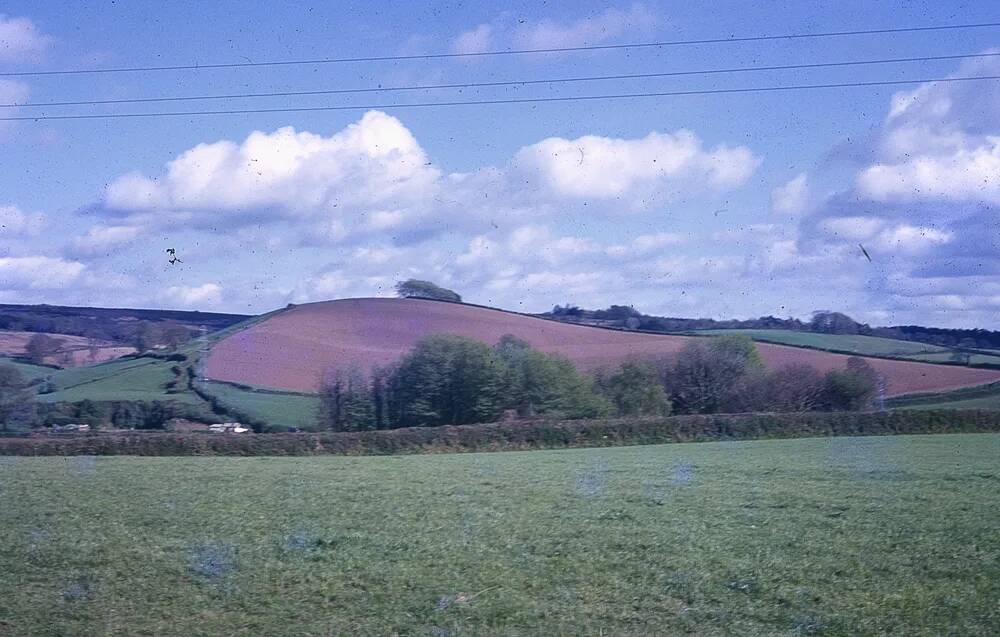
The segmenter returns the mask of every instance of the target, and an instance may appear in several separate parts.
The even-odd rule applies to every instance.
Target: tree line
[[[398,363],[366,373],[355,367],[329,369],[321,381],[318,420],[321,427],[335,431],[359,431],[416,426],[436,426],[495,422],[506,419],[581,419],[620,416],[628,417],[775,411],[785,412],[859,410],[870,408],[878,392],[880,378],[864,358],[849,358],[845,368],[822,374],[807,365],[791,365],[771,371],[764,366],[752,340],[738,335],[692,340],[672,359],[634,360],[587,375],[582,373],[566,358],[536,350],[523,340],[507,334],[494,346],[456,335],[432,335],[418,342]]]

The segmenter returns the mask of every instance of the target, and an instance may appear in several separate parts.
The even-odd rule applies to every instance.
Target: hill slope
[[[563,354],[585,371],[636,357],[671,357],[695,337],[626,332],[556,322],[494,309],[419,299],[346,299],[291,307],[217,342],[208,356],[205,371],[207,378],[255,386],[314,392],[325,368],[354,365],[364,370],[396,361],[422,337],[437,333],[454,333],[493,344],[505,333],[521,337],[542,351]],[[887,378],[887,395],[948,390],[1000,380],[1000,371],[870,358],[871,364]],[[767,365],[776,367],[791,363],[806,363],[822,371],[843,367],[848,356],[813,350],[762,343],[757,345]]]

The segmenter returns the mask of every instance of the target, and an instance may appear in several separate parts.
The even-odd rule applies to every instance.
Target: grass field
[[[966,434],[691,444],[606,449],[366,458],[0,458],[0,633],[6,635],[674,635],[992,635],[1000,632],[999,435]]]
[[[868,336],[813,333],[789,330],[747,329],[733,329],[731,330],[700,330],[693,333],[718,335],[733,334],[743,334],[757,341],[827,350],[862,355],[902,357],[912,357],[927,354],[944,354],[946,361],[951,349],[922,343]]]
[[[58,391],[39,395],[38,400],[44,402],[74,402],[86,399],[97,401],[128,400],[146,401],[159,400],[172,400],[200,406],[205,402],[192,392],[167,393],[167,385],[176,378],[171,368],[177,363],[153,358],[119,359],[118,360],[91,366],[62,370],[51,376]]]
[[[13,366],[19,371],[26,380],[31,380],[51,375],[59,371],[54,368],[31,364],[5,357],[0,357],[0,364]]]
[[[987,385],[965,388],[948,392],[932,394],[918,394],[900,397],[888,401],[888,406],[897,409],[1000,409],[1000,382]]]
[[[757,341],[825,350],[834,352],[936,363],[951,363],[954,350],[950,348],[917,342],[859,335],[826,334],[788,330],[749,329],[699,330],[691,334],[707,335],[743,334]],[[1000,353],[996,356],[985,354],[972,354],[969,359],[969,364],[980,365],[1000,365]]]
[[[231,406],[255,419],[281,428],[294,427],[309,429],[315,429],[319,401],[317,396],[307,395],[246,390],[226,383],[204,381],[199,384],[205,392],[216,397],[225,404]]]

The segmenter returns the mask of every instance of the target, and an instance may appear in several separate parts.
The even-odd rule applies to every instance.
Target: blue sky
[[[0,301],[258,312],[293,302],[391,294],[394,280],[424,277],[455,288],[469,301],[534,311],[569,302],[591,307],[627,302],[646,312],[680,316],[806,316],[814,309],[838,309],[877,324],[918,323],[996,328],[1000,297],[997,210],[1000,192],[1000,82],[981,82],[584,102],[77,121],[0,122]],[[911,2],[719,3],[442,3],[415,7],[397,3],[273,3],[51,3],[5,2],[0,19],[0,71],[209,63],[534,48],[999,21],[1000,12],[984,3]],[[1000,28],[507,57],[92,75],[0,78],[0,102],[16,103],[528,79],[988,52],[1000,45]],[[998,58],[973,60],[534,86],[144,105],[2,109],[12,115],[420,102],[1000,74]],[[168,264],[165,249],[175,248],[182,263]]]

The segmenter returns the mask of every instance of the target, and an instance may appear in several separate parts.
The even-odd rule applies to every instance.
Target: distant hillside
[[[335,300],[290,307],[214,343],[204,373],[210,379],[250,386],[307,392],[317,390],[323,372],[331,367],[355,366],[363,371],[399,360],[421,337],[438,333],[454,333],[492,344],[505,334],[516,335],[542,351],[564,355],[585,371],[616,364],[628,359],[645,357],[670,358],[696,337],[655,334],[572,325],[511,312],[464,304],[418,299],[366,299]],[[941,391],[1000,380],[1000,371],[872,358],[868,361],[887,379],[886,396],[917,392]],[[817,350],[763,343],[757,346],[765,363],[773,368],[792,363],[808,364],[821,372],[844,367],[848,356]]]
[[[809,322],[794,318],[783,318],[768,316],[748,320],[668,317],[642,314],[630,306],[613,305],[606,309],[590,310],[570,305],[564,306],[557,305],[551,311],[535,315],[544,318],[577,324],[668,333],[681,333],[709,330],[771,330],[851,336],[863,336],[928,344],[968,354],[995,355],[989,350],[1000,349],[1000,331],[981,329],[935,328],[912,325],[877,327],[855,321],[846,315],[837,312],[821,311]]]
[[[249,318],[243,315],[190,311],[77,307],[46,305],[24,305],[0,304],[0,330],[31,332],[42,332],[77,336],[133,346],[149,345],[153,346],[162,342],[173,345],[178,341],[184,341],[200,331],[203,325],[208,332],[220,330]],[[174,334],[163,334],[172,330]]]

